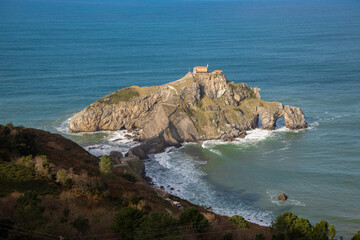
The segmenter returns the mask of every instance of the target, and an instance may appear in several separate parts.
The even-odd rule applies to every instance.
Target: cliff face
[[[257,127],[260,116],[264,129],[275,129],[277,119],[284,117],[286,126],[291,129],[300,129],[308,127],[301,108],[285,106],[277,102],[267,102],[260,100],[259,88],[250,88],[244,83],[235,84],[228,81],[223,73],[189,73],[181,79],[161,86],[147,87],[140,88],[135,86],[123,89],[108,95],[92,104],[71,118],[69,127],[72,132],[126,129],[135,133],[141,141],[155,142],[155,146],[160,142],[164,145],[177,145],[181,142],[214,139],[230,140],[234,138],[244,136],[244,131]]]

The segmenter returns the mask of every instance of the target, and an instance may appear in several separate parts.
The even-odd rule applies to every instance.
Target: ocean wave
[[[136,144],[134,143],[130,144],[126,144],[112,143],[110,142],[108,143],[94,144],[85,146],[84,149],[91,153],[93,155],[99,157],[103,155],[109,155],[111,151],[115,151],[120,152],[124,155],[128,152],[131,147],[136,146]]]
[[[310,124],[309,125],[307,129],[311,130],[312,129],[316,129],[317,126],[319,126],[319,122],[314,122]]]
[[[243,138],[237,138],[233,141],[231,142],[227,142],[219,140],[209,140],[202,142],[202,143],[201,147],[217,154],[221,156],[222,155],[220,151],[214,149],[216,146],[221,145],[230,145],[228,144],[247,146],[253,146],[260,142],[265,140],[274,136],[278,133],[287,132],[299,132],[296,130],[291,130],[285,127],[283,127],[273,130],[264,130],[259,128],[247,131],[247,135]],[[281,149],[284,150],[286,149]]]
[[[56,127],[57,131],[72,136],[83,136],[85,137],[89,135],[99,135],[100,138],[97,140],[95,144],[88,144],[82,147],[93,155],[98,157],[106,154],[108,155],[112,151],[116,151],[121,152],[126,155],[129,149],[140,144],[140,142],[134,140],[134,134],[130,133],[125,130],[111,131],[103,131],[89,132],[73,133],[69,131],[69,118],[68,120],[63,121],[60,125]]]
[[[55,128],[58,132],[66,134],[71,134],[71,132],[69,130],[69,124],[70,118],[62,122],[59,126],[55,126]]]
[[[200,161],[194,156],[183,153],[181,150],[177,149],[173,151],[174,148],[168,148],[165,152],[157,154],[150,155],[150,160],[145,161],[146,173],[152,179],[154,184],[158,187],[162,187],[168,192],[179,197],[187,200],[195,204],[211,207],[215,213],[230,216],[237,214],[243,216],[250,221],[263,225],[269,225],[273,217],[272,212],[259,209],[240,200],[241,194],[237,194],[232,192],[227,192],[223,194],[219,194],[219,190],[214,186],[210,184],[206,181],[206,174],[201,170],[201,166],[207,162],[205,161]]]
[[[301,201],[294,199],[289,198],[285,201],[278,200],[277,197],[283,192],[276,190],[267,190],[266,192],[269,197],[270,202],[279,206],[306,206],[306,204],[301,202]]]

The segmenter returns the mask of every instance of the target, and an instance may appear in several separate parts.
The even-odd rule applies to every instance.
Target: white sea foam
[[[165,152],[157,154],[150,155],[150,160],[145,162],[147,175],[152,178],[155,185],[159,187],[161,186],[170,193],[200,205],[213,207],[213,211],[219,214],[231,216],[236,214],[244,216],[247,219],[261,225],[269,225],[273,216],[270,211],[264,211],[243,202],[239,200],[241,196],[228,191],[222,195],[217,188],[206,181],[206,175],[201,169],[201,165],[205,164],[205,161],[201,161],[190,155],[184,153],[180,150],[172,148],[168,148]]]
[[[61,125],[55,127],[57,131],[62,132],[60,133],[70,134],[69,128],[69,124],[70,118],[66,120],[60,124]]]
[[[317,127],[318,125],[319,127],[319,122],[315,122],[311,123],[308,127],[308,129],[312,130],[310,129],[316,129]]]
[[[60,124],[61,125],[55,128],[62,133],[74,136],[83,136],[97,134],[104,134],[101,143],[93,144],[84,146],[85,151],[86,150],[95,156],[100,156],[108,154],[112,151],[116,151],[121,152],[126,155],[129,149],[141,143],[133,140],[134,136],[132,133],[128,133],[126,130],[110,131],[85,132],[77,133],[71,133],[69,130],[69,119],[66,120]]]
[[[291,198],[291,196],[285,201],[278,200],[278,196],[283,193],[282,192],[277,190],[267,190],[266,192],[268,196],[270,201],[274,204],[275,204],[279,206],[306,206],[306,204],[298,200],[294,199]]]
[[[255,145],[260,142],[268,138],[273,136],[274,134],[284,132],[290,131],[295,132],[284,127],[282,127],[274,130],[265,130],[257,128],[257,129],[247,131],[247,135],[243,138],[237,138],[233,141],[231,142],[227,142],[219,140],[208,140],[203,142],[201,146],[206,149],[219,155],[221,155],[220,151],[213,149],[218,145],[230,144],[239,145],[248,145],[250,146]]]

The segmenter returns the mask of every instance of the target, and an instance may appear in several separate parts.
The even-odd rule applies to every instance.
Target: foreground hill
[[[115,130],[126,129],[134,133],[142,141],[152,141],[152,146],[142,148],[145,152],[153,150],[157,152],[167,146],[177,146],[181,143],[213,139],[231,140],[235,138],[245,136],[245,131],[258,127],[259,116],[264,129],[274,129],[279,118],[284,117],[287,129],[302,129],[307,127],[303,112],[299,107],[285,106],[278,102],[267,102],[260,99],[259,89],[250,87],[243,83],[236,84],[228,81],[223,73],[189,73],[179,80],[161,86],[145,87],[134,86],[119,90],[100,99],[72,117],[69,124],[69,129],[73,132],[80,132],[106,130]],[[154,149],[156,144],[161,146]]]
[[[240,219],[242,224],[246,222],[247,228],[240,227],[233,223],[229,222],[227,217],[217,215],[201,207],[192,204],[146,184],[138,173],[142,168],[142,162],[138,159],[134,159],[135,164],[128,164],[112,169],[111,173],[104,175],[99,172],[99,159],[90,154],[77,144],[59,135],[40,130],[13,126],[9,124],[5,126],[0,125],[0,239],[62,239],[91,239],[163,239],[200,239],[221,239],[225,233],[233,239],[254,239],[257,234],[262,233],[270,239],[269,228],[260,226]]]

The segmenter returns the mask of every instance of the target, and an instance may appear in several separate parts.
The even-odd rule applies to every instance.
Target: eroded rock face
[[[308,127],[304,115],[300,108],[290,106],[286,106],[276,102],[265,102],[260,99],[260,89],[248,87],[245,83],[235,84],[227,80],[223,73],[188,73],[184,78],[161,86],[147,87],[129,87],[110,94],[92,104],[72,117],[69,124],[69,129],[74,132],[127,129],[148,145],[139,147],[129,153],[143,157],[146,153],[162,151],[166,146],[176,146],[185,141],[189,142],[193,141],[213,139],[221,139],[225,141],[230,141],[236,138],[245,136],[247,130],[257,128],[259,116],[261,118],[264,129],[274,129],[279,118],[284,117],[286,126],[291,129],[300,129]]]

